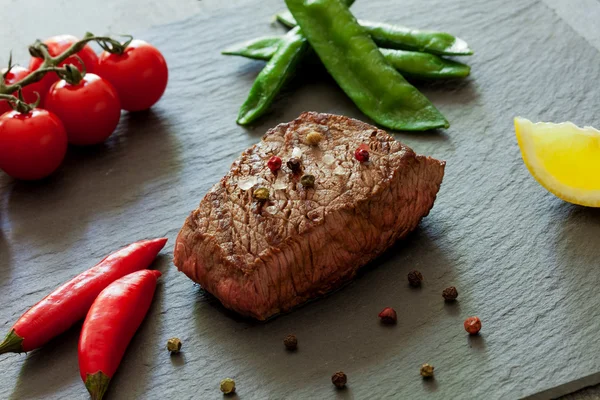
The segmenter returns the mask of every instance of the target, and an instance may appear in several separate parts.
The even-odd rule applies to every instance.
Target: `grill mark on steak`
[[[196,210],[189,215],[177,238],[174,262],[179,269],[214,295],[227,307],[245,315],[262,320],[337,288],[352,278],[358,269],[415,228],[422,217],[427,215],[432,206],[443,177],[445,163],[428,157],[418,156],[409,148],[396,141],[385,132],[367,124],[345,117],[326,114],[304,113],[297,119],[269,130],[260,143],[248,149],[233,163],[229,173],[209,191]],[[302,174],[290,174],[286,164],[296,146],[302,150]],[[270,189],[270,200],[260,205],[252,199],[253,191],[262,185]],[[354,151],[360,144],[367,144],[370,150],[370,162],[360,163],[354,159]],[[325,137],[317,148],[305,144],[305,136],[312,130],[318,131]],[[274,175],[265,165],[273,154],[283,159],[283,169]],[[301,176],[308,173],[314,175],[316,180],[314,189],[303,187],[299,182]],[[238,187],[238,181],[258,176],[259,183],[246,191]],[[326,155],[334,155],[335,161],[329,165],[322,158]],[[273,188],[276,182],[285,186],[281,191]]]

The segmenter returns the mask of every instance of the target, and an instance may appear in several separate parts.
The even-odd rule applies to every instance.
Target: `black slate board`
[[[447,173],[435,207],[414,234],[367,267],[355,282],[326,298],[265,324],[243,321],[227,311],[171,265],[171,247],[184,218],[242,150],[256,142],[268,127],[294,118],[306,110],[344,114],[366,120],[328,77],[317,74],[296,80],[274,106],[271,114],[250,130],[235,125],[235,115],[262,63],[220,56],[219,50],[241,40],[284,31],[270,22],[273,13],[283,8],[283,1],[265,0],[258,6],[247,1],[149,31],[142,36],[165,52],[172,76],[165,98],[147,114],[125,115],[117,134],[99,149],[71,150],[66,163],[52,180],[34,184],[19,183],[0,176],[0,328],[7,331],[22,312],[62,282],[90,266],[111,251],[137,239],[167,235],[171,241],[155,265],[165,274],[148,317],[132,342],[108,394],[109,399],[221,398],[217,383],[227,375],[237,380],[239,399],[284,398],[517,398],[548,390],[541,397],[552,397],[578,386],[600,382],[599,275],[595,262],[599,257],[599,212],[566,204],[547,193],[529,175],[521,161],[512,126],[513,116],[600,126],[600,97],[595,80],[600,72],[599,53],[540,1],[513,2],[448,0],[435,2],[374,0],[357,2],[354,13],[364,18],[452,32],[468,41],[477,54],[467,60],[474,70],[468,81],[418,85],[451,121],[451,129],[423,134],[397,134],[397,138],[422,153],[447,160]],[[64,399],[87,398],[77,368],[78,326],[43,349],[27,355],[0,356],[0,399]],[[376,313],[385,306],[394,306],[399,312],[399,324],[392,329],[379,325]],[[478,314],[484,325],[481,336],[469,338],[461,327],[464,317]],[[406,285],[406,273],[416,267],[427,277],[423,289],[413,290]],[[180,357],[169,357],[163,345],[170,336],[179,336],[185,343]],[[449,285],[457,285],[461,300],[451,307],[443,303],[440,290]],[[329,376],[340,369],[349,375],[349,389],[335,392]],[[422,382],[417,371],[423,361],[436,365],[436,380]],[[281,341],[288,332],[298,335],[300,350],[294,354],[285,352]]]

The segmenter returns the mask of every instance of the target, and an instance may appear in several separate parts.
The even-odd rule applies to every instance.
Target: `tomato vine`
[[[29,47],[29,53],[34,57],[42,58],[43,62],[39,69],[33,71],[28,75],[19,81],[8,85],[4,82],[7,75],[14,66],[12,62],[12,55],[9,59],[8,69],[2,75],[2,79],[0,79],[0,99],[6,100],[14,106],[19,112],[27,112],[36,106],[26,104],[20,96],[14,96],[13,93],[18,92],[24,87],[31,84],[39,81],[48,73],[55,72],[60,76],[71,76],[73,68],[68,65],[61,67],[59,65],[68,58],[78,53],[90,42],[97,42],[105,51],[116,54],[122,54],[125,49],[133,38],[128,35],[123,35],[129,38],[125,43],[121,43],[116,40],[106,36],[96,36],[88,32],[82,39],[72,44],[69,48],[59,55],[53,56],[49,53],[47,46],[42,42],[38,40]]]

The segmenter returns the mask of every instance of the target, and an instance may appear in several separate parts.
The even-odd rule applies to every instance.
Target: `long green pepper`
[[[414,51],[425,52],[438,55],[459,56],[472,55],[473,53],[465,41],[448,33],[442,32],[419,30],[397,25],[359,20],[359,24],[363,26],[378,46],[383,48],[409,50]],[[292,14],[288,10],[280,13],[276,16],[278,21],[284,25],[291,28],[295,27],[297,23]]]
[[[329,72],[343,90],[354,102],[362,112],[381,125],[394,130],[420,131],[449,126],[448,122],[426,97],[410,84],[388,63],[364,28],[360,26],[348,7],[339,0],[286,0],[286,4],[301,28],[303,33]]]
[[[467,77],[470,72],[470,67],[464,64],[442,58],[432,54],[409,51],[389,49],[380,49],[387,61],[399,72],[405,77],[425,79],[439,79],[462,78]],[[275,53],[282,38],[280,37],[269,37],[250,40],[233,46],[223,51],[222,54],[229,55],[242,56],[248,58],[269,61]]]
[[[287,33],[283,38],[279,45],[277,50],[257,77],[254,82],[247,99],[241,107],[237,119],[237,123],[243,125],[249,124],[264,114],[281,88],[292,75],[298,62],[301,60],[302,56],[309,48],[308,43],[304,37],[300,32],[300,28],[296,27]]]

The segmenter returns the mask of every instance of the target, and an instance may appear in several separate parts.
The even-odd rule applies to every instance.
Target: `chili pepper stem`
[[[13,328],[0,345],[0,354],[8,353],[11,352],[16,353],[20,353],[24,351],[22,345],[24,338],[17,335]]]
[[[91,400],[102,400],[103,397],[108,388],[110,378],[105,374],[101,371],[91,374],[88,373],[86,378],[85,385],[91,397]]]

